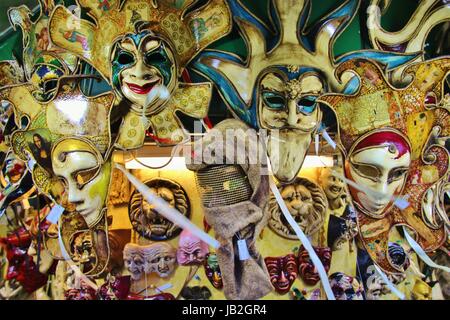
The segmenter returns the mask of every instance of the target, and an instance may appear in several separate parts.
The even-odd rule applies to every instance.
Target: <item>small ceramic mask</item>
[[[324,222],[326,210],[328,206],[326,196],[319,186],[305,178],[297,177],[294,182],[287,185],[283,185],[278,187],[288,209],[291,214],[299,226],[306,235],[311,235],[318,231]],[[290,239],[298,239],[294,231],[282,216],[281,210],[275,197],[272,195],[265,210],[269,211],[268,215],[270,216],[269,223],[270,228],[276,233],[281,236]]]
[[[202,264],[206,257],[209,251],[208,249],[208,245],[197,237],[188,231],[184,229],[180,235],[179,245],[177,251],[177,260],[179,265],[185,265]]]
[[[214,253],[210,253],[206,255],[206,258],[204,262],[205,273],[208,279],[213,286],[217,289],[222,289],[223,285],[222,277],[216,254]]]
[[[297,277],[297,271],[298,269],[296,260],[294,254],[289,254],[282,257],[266,257],[264,260],[268,270],[270,277],[271,282],[275,289],[277,293],[282,294],[286,294],[290,289],[292,285]]]
[[[345,187],[344,181],[337,175],[332,171],[335,171],[343,175],[342,168],[336,167],[331,168],[321,168],[319,175],[319,183],[326,195],[330,209],[335,210],[339,209],[346,205],[347,201],[347,193]]]
[[[337,300],[364,300],[362,295],[363,289],[361,285],[356,278],[347,275],[341,272],[331,274],[329,278],[331,287],[334,294]]]
[[[382,278],[375,269],[374,266],[369,266],[367,269],[366,273],[369,275],[366,281],[366,288],[365,293],[367,301],[368,300],[380,300],[382,295],[384,295],[390,293],[390,291],[386,284]]]
[[[147,275],[154,272],[157,273],[159,277],[164,278],[169,277],[174,271],[176,267],[176,249],[168,243],[163,242],[159,243],[154,243],[150,245],[142,247],[142,253],[144,260],[144,271]]]
[[[123,257],[125,268],[129,271],[131,275],[131,279],[135,281],[139,280],[144,272],[144,258],[142,254],[142,249],[140,245],[129,243],[125,245],[123,252]]]
[[[299,275],[307,285],[314,285],[319,282],[320,278],[316,268],[312,262],[308,252],[302,245],[299,250],[298,259]],[[326,272],[328,272],[330,268],[331,264],[331,260],[332,254],[331,249],[327,247],[315,247],[314,249],[319,258],[323,265]]]
[[[389,274],[388,277],[390,281],[397,285],[404,281],[406,278],[406,274],[405,272],[408,268],[410,264],[410,260],[407,254],[401,245],[397,243],[393,242],[394,243],[389,243],[388,250],[388,259],[398,270],[402,270],[404,272]]]
[[[154,205],[147,202],[137,190],[132,193],[129,208],[129,217],[134,230],[147,239],[155,241],[168,240],[172,239],[180,233],[181,229],[169,220],[164,218],[154,209]],[[174,181],[168,179],[157,178],[144,182],[150,189],[155,194],[167,202],[170,206],[175,208],[184,215],[189,217],[190,213],[190,203],[186,192],[181,185]]]

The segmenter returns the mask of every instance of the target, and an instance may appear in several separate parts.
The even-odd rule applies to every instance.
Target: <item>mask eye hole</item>
[[[90,169],[82,170],[75,172],[72,177],[76,182],[79,188],[79,189],[83,188],[86,184],[93,180],[97,175],[99,171],[100,167],[99,166]]]
[[[265,104],[268,108],[277,110],[281,110],[285,108],[285,97],[278,93],[270,91],[263,91],[262,94],[263,100]]]
[[[315,96],[308,96],[301,98],[297,103],[297,111],[308,115],[314,112],[316,108],[317,105],[316,102],[317,97]]]
[[[145,55],[145,63],[148,65],[158,64],[162,64],[167,63],[167,59],[168,60],[161,52],[150,52]]]
[[[357,172],[361,175],[365,177],[370,179],[375,180],[380,176],[380,172],[379,172],[378,168],[375,167],[370,165],[364,164],[352,163],[352,165]]]
[[[393,170],[389,173],[389,182],[400,180],[407,172],[409,170],[406,168],[397,168]]]
[[[118,56],[118,57],[117,61],[121,64],[123,65],[127,65],[133,63],[134,63],[134,56],[130,53],[125,51],[121,51]]]

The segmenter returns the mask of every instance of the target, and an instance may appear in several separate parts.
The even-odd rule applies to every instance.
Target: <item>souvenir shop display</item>
[[[5,13],[0,24],[0,268],[0,300],[294,300],[300,307],[304,300],[422,300],[448,300],[450,206],[450,2],[442,0],[414,1],[406,8],[397,0],[36,0],[36,7],[14,0],[0,6]]]

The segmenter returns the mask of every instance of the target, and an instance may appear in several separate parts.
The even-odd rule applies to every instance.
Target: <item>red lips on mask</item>
[[[268,270],[270,277],[271,282],[275,289],[279,294],[283,294],[288,293],[297,276],[297,262],[295,258],[294,254],[289,254],[282,257],[266,257],[264,260]]]

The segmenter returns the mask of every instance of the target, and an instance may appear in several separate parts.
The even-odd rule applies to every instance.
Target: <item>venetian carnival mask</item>
[[[394,87],[389,83],[380,67],[368,60],[358,59],[348,61],[342,64],[337,71],[338,75],[350,70],[359,78],[360,86],[356,95],[331,94],[323,95],[318,99],[333,109],[337,116],[339,127],[339,145],[346,154],[345,165],[345,177],[354,182],[349,188],[356,211],[361,240],[372,259],[382,268],[389,273],[404,272],[390,262],[388,256],[388,240],[390,230],[396,225],[403,225],[414,231],[418,243],[426,252],[436,250],[446,240],[446,232],[443,225],[431,228],[421,216],[424,196],[428,190],[443,180],[448,172],[449,164],[449,155],[445,147],[434,142],[449,136],[450,115],[447,109],[439,106],[443,93],[443,82],[450,69],[450,61],[447,57],[433,60],[410,65],[404,72],[413,79],[408,85],[399,89]],[[404,208],[396,202],[399,198],[406,199],[409,204]],[[433,97],[436,104],[430,103],[429,97]]]
[[[171,96],[177,83],[177,63],[174,57],[173,51],[167,41],[156,37],[149,31],[144,32],[124,37],[117,45],[113,54],[112,67],[112,74],[113,84],[116,89],[132,103],[132,108],[136,113],[141,114],[150,115],[159,112],[168,99],[156,99],[153,101],[148,101],[148,96],[153,94],[162,87],[166,89]]]
[[[147,202],[137,190],[132,193],[129,208],[129,217],[134,230],[147,239],[156,241],[165,240],[170,240],[176,236],[181,232],[180,228],[169,220],[163,217],[155,210],[153,205]],[[190,204],[187,194],[180,184],[172,180],[157,178],[145,182],[152,192],[164,200],[188,218],[190,214]]]
[[[287,185],[279,186],[280,192],[289,211],[299,226],[307,235],[311,235],[318,231],[324,222],[324,218],[327,206],[327,201],[325,195],[319,186],[305,178],[297,178],[294,182]],[[290,239],[297,239],[294,231],[284,218],[274,196],[272,195],[265,210],[268,210],[270,215],[269,226],[274,232],[283,237]]]
[[[400,244],[394,242],[389,244],[388,251],[389,260],[397,269],[403,271],[400,273],[393,273],[388,275],[388,279],[395,284],[398,284],[402,282],[406,279],[406,271],[410,265],[410,260],[405,250]]]
[[[123,256],[124,264],[125,268],[129,271],[131,275],[131,279],[135,281],[139,280],[144,272],[144,265],[145,261],[141,251],[141,247],[135,244],[129,243],[125,245],[123,252]]]
[[[163,278],[169,277],[174,271],[176,267],[176,249],[168,243],[162,242],[160,243],[154,243],[150,245],[142,247],[142,254],[144,258],[144,271],[146,274],[155,273],[160,277]]]
[[[183,230],[181,234],[177,251],[177,261],[179,265],[185,265],[202,264],[206,257],[209,251],[208,245],[197,237],[191,233],[187,230]]]
[[[63,181],[68,197],[68,201],[75,207],[75,211],[81,215],[85,219],[88,226],[93,226],[99,222],[102,217],[110,181],[111,165],[109,161],[103,164],[101,155],[92,145],[82,140],[74,139],[68,139],[62,141],[55,145],[52,152],[52,163],[54,174]]]
[[[347,194],[344,182],[342,178],[335,174],[334,171],[342,171],[342,169],[338,167],[331,168],[321,168],[319,175],[319,183],[326,195],[330,209],[335,210],[341,208],[346,205],[347,199]]]
[[[357,279],[340,272],[331,274],[329,278],[331,287],[334,294],[337,300],[364,300],[362,295],[363,289],[361,285]]]
[[[384,295],[390,293],[390,291],[386,284],[382,278],[375,269],[374,266],[370,266],[366,271],[369,276],[368,277],[366,281],[366,288],[365,292],[367,301],[368,300],[380,300],[382,295]]]
[[[206,258],[204,262],[205,273],[208,279],[213,286],[213,287],[217,289],[222,289],[223,285],[222,277],[219,264],[217,259],[217,255],[214,253],[210,253],[206,255]]]
[[[290,289],[292,285],[297,277],[297,262],[295,258],[294,254],[290,254],[283,257],[266,257],[264,260],[268,271],[270,276],[270,280],[276,291],[280,294],[286,294]]]
[[[316,268],[313,263],[311,259],[307,250],[302,245],[299,250],[298,257],[298,261],[299,275],[307,285],[314,285],[319,282],[320,278]],[[330,268],[331,264],[331,260],[332,254],[331,249],[327,247],[315,247],[314,249],[319,258],[323,265],[326,272],[328,272]]]
[[[267,150],[274,174],[281,183],[289,183],[298,175],[313,136],[319,127],[323,115],[316,103],[317,96],[328,90],[341,91],[350,81],[349,76],[341,81],[335,77],[334,72],[341,59],[334,59],[333,49],[335,40],[345,29],[352,20],[359,5],[359,1],[348,1],[332,13],[322,18],[306,31],[312,1],[278,0],[269,1],[268,16],[272,17],[273,25],[267,26],[239,1],[233,0],[231,8],[233,16],[246,44],[248,56],[242,59],[231,53],[204,50],[192,66],[214,83],[234,115],[256,129],[269,129],[269,136]],[[388,64],[404,63],[412,58],[405,55],[397,58],[392,54],[391,59],[382,59]],[[360,56],[368,53],[361,50],[340,58],[347,59],[351,56]],[[371,59],[380,60],[381,54],[371,53]]]

